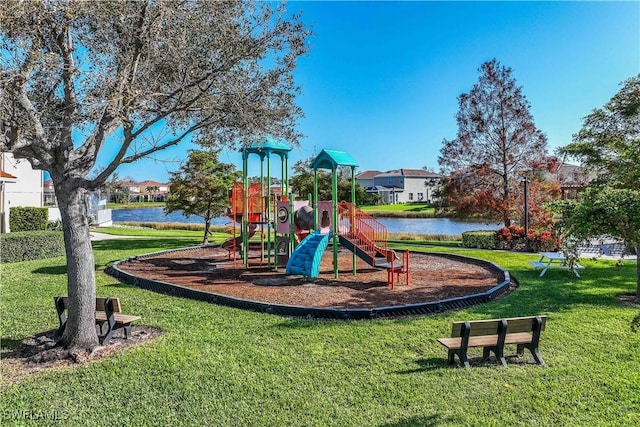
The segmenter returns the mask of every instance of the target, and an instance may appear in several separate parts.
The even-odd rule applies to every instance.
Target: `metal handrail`
[[[339,203],[339,233],[349,240],[356,244],[355,240],[358,240],[358,247],[372,256],[379,252],[386,257],[388,241],[388,234],[386,226],[378,221],[373,217],[350,203],[344,201]]]

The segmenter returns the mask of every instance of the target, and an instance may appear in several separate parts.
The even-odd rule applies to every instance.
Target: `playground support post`
[[[248,216],[247,214],[249,209],[248,190],[248,154],[245,150],[243,153],[243,188],[244,192],[243,203],[243,210],[241,226],[242,246],[242,262],[246,267],[248,263],[248,254],[247,250],[248,244],[248,234],[244,231],[248,230]]]
[[[288,250],[289,257],[293,252],[295,243],[295,239],[294,230],[295,232],[294,223],[294,215],[295,199],[294,201],[295,196],[293,193],[289,193],[289,252]]]
[[[264,182],[264,157],[261,152],[259,155],[260,157],[260,211],[261,215],[260,220],[262,224],[260,224],[261,229],[260,240],[260,246],[261,244],[260,253],[260,266],[264,261],[264,221],[265,223],[264,213],[266,212],[265,207]]]
[[[314,222],[314,230],[318,230],[318,174],[317,169],[314,169],[313,190],[313,198],[312,203]]]
[[[351,192],[352,206],[356,206],[355,193],[355,167],[351,166]],[[357,260],[355,250],[352,253],[352,267],[354,277],[357,273]],[[352,209],[350,220],[351,228],[355,222],[355,209]]]
[[[337,192],[338,188],[337,181],[337,167],[332,170],[332,194],[333,216],[333,254],[334,274],[334,278],[338,278],[338,270],[339,272],[338,263],[338,219]]]
[[[267,205],[263,211],[266,215],[265,219],[267,231],[267,265],[270,269],[272,267],[271,262],[271,231],[270,227],[271,225],[270,221],[271,187],[270,153],[266,153],[267,163],[267,175],[266,182],[267,198],[265,201]],[[261,250],[264,251],[264,246]]]

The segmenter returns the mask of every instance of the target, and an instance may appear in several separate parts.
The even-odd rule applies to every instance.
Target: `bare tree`
[[[502,66],[494,59],[481,65],[479,79],[469,93],[459,95],[459,110],[456,116],[458,131],[455,139],[443,141],[439,163],[444,173],[451,175],[448,187],[464,188],[464,194],[456,193],[456,197],[447,197],[449,204],[464,210],[464,206],[472,206],[488,216],[499,217],[509,226],[515,203],[514,190],[518,176],[543,168],[546,164],[547,150],[546,136],[535,127],[528,102],[513,77],[511,68]],[[465,185],[455,184],[460,177],[467,181]],[[456,206],[457,201],[463,201],[464,205]]]
[[[94,322],[95,300],[95,269],[84,200],[85,191],[99,188],[121,163],[129,163],[175,144],[194,134],[230,146],[245,143],[267,133],[296,143],[299,136],[293,127],[302,113],[293,101],[299,90],[291,77],[297,60],[305,52],[308,33],[297,16],[288,16],[284,5],[244,1],[188,2],[162,1],[29,1],[5,1],[0,12],[0,40],[1,45],[0,150],[12,152],[16,157],[28,159],[34,168],[48,171],[52,177],[62,216],[67,258],[68,291],[70,299],[69,317],[62,341],[71,350],[90,350],[98,344]],[[89,178],[99,152],[107,145],[117,148],[111,160],[99,174]]]

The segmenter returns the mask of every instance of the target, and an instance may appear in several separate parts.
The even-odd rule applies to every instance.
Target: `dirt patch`
[[[629,306],[634,307],[640,308],[640,298],[638,298],[636,294],[620,294],[619,296],[618,294],[618,299],[625,304]]]
[[[3,389],[12,384],[25,378],[47,370],[62,369],[84,365],[100,360],[112,354],[133,346],[141,345],[155,339],[161,335],[161,330],[146,326],[133,325],[131,335],[127,340],[118,333],[112,338],[106,346],[98,346],[90,353],[82,351],[70,351],[57,344],[54,338],[55,331],[51,331],[26,339],[14,349],[2,354],[2,361],[1,366],[2,378],[0,389]]]
[[[440,300],[485,292],[501,282],[502,274],[495,269],[465,261],[433,254],[411,253],[409,264],[409,286],[405,284],[406,277],[402,274],[392,290],[387,283],[387,270],[373,268],[361,260],[356,258],[356,275],[353,274],[353,253],[342,249],[338,255],[338,277],[334,278],[332,250],[327,250],[322,259],[319,277],[311,279],[300,276],[285,276],[283,267],[275,271],[268,267],[268,259],[261,260],[260,252],[249,252],[249,269],[243,266],[240,259],[229,261],[227,251],[216,246],[168,253],[126,261],[119,264],[120,269],[132,275],[235,298],[274,304],[324,308],[368,308],[412,304]]]

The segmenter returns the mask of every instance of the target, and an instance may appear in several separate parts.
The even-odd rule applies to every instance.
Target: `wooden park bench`
[[[102,298],[98,297],[96,300],[96,306],[95,321],[99,328],[101,337],[100,345],[107,345],[116,330],[123,329],[125,339],[128,339],[131,334],[131,323],[142,318],[139,316],[121,314],[121,306],[118,298]],[[65,313],[68,309],[68,297],[59,296],[54,298],[56,308],[60,325],[56,335],[61,336],[64,331],[66,325],[67,317]]]
[[[522,355],[525,348],[529,349],[538,364],[544,365],[544,361],[540,355],[538,347],[541,331],[545,328],[546,316],[531,316],[512,318],[453,322],[451,338],[441,338],[437,341],[448,349],[448,364],[455,364],[455,354],[466,369],[470,367],[467,356],[467,349],[471,347],[483,347],[483,359],[488,359],[492,351],[503,366],[507,365],[504,355],[504,345],[509,344],[517,344],[517,355]]]

